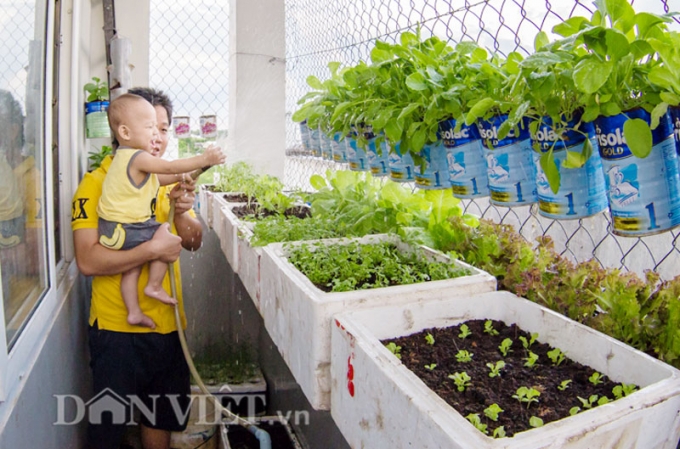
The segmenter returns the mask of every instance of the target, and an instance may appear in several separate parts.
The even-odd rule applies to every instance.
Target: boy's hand
[[[210,145],[204,152],[203,155],[206,159],[207,165],[212,166],[222,164],[226,161],[226,154],[224,154],[219,146]]]

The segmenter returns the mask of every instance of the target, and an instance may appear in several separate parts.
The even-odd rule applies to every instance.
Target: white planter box
[[[238,275],[245,288],[260,314],[262,314],[260,302],[260,262],[263,251],[263,247],[253,247],[250,243],[253,233],[251,229],[255,224],[241,221],[236,233],[236,237],[238,258]]]
[[[522,449],[531,448],[592,449],[599,448],[675,449],[680,435],[680,371],[618,341],[538,305],[507,292],[495,292],[471,297],[462,297],[383,307],[338,314],[332,330],[332,382],[331,415],[351,447],[381,448]],[[448,327],[471,319],[492,319],[516,324],[526,332],[539,332],[539,341],[561,349],[570,358],[597,370],[616,382],[634,383],[644,388],[627,397],[504,439],[486,437],[430,389],[383,346],[379,340],[408,335],[433,327]],[[352,364],[354,396],[350,395],[348,384],[348,364]]]
[[[223,200],[219,200],[215,197],[213,201],[214,217],[214,229],[220,241],[220,245],[227,261],[235,273],[239,273],[239,262],[237,238],[238,236],[238,229],[241,224],[241,222],[232,211],[233,208],[245,204],[243,203],[228,203]]]
[[[198,211],[200,216],[209,228],[213,227],[209,218],[210,216],[210,209],[212,205],[212,200],[213,192],[209,189],[215,187],[212,185],[204,184],[199,186],[199,190],[198,195],[199,199],[198,204]]]
[[[472,275],[453,279],[349,292],[327,293],[317,288],[287,260],[284,244],[272,244],[265,247],[260,260],[260,308],[266,328],[307,398],[315,409],[329,410],[331,385],[329,367],[331,354],[330,341],[331,319],[338,312],[391,304],[401,306],[422,301],[429,298],[448,297],[456,295],[468,296],[474,293],[493,291],[496,287],[496,278],[461,262],[456,263],[473,271]],[[409,246],[399,242],[397,237],[382,236],[367,236],[358,240],[364,243],[374,242],[390,239],[408,251]],[[451,260],[440,253],[423,247],[419,250],[432,257],[441,260]],[[351,242],[351,239],[323,240],[328,243]],[[315,241],[292,243],[288,245],[310,244]]]

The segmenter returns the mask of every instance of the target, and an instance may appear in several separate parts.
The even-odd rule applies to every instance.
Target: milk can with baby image
[[[332,136],[331,144],[332,158],[334,162],[341,163],[347,163],[347,153],[346,148],[347,140],[343,138],[343,134],[340,132],[335,132]]]
[[[365,138],[367,139],[366,150],[370,171],[374,177],[383,177],[389,175],[389,169],[388,150],[384,134],[378,135],[373,134],[371,127],[367,127],[367,129],[364,133]]]
[[[415,180],[414,175],[415,171],[414,162],[411,154],[407,151],[402,154],[400,141],[395,142],[388,140],[386,140],[387,147],[389,148],[388,160],[390,175],[390,180],[396,182],[412,182]]]
[[[368,171],[369,169],[366,151],[358,144],[356,127],[352,126],[352,131],[346,136],[347,142],[347,159],[348,159],[351,171]]]
[[[487,167],[487,176],[491,203],[498,206],[518,206],[532,204],[538,200],[535,182],[535,171],[528,126],[524,120],[515,128],[510,130],[507,136],[499,138],[498,130],[503,122],[507,120],[507,115],[493,116],[490,120],[479,119],[477,124],[483,146],[483,152]]]
[[[579,116],[554,126],[551,118],[547,116],[534,122],[531,134],[539,208],[539,215],[555,219],[574,219],[588,217],[603,211],[608,207],[605,183],[597,141],[593,124],[581,122]],[[582,166],[570,166],[568,153],[589,155]],[[540,162],[547,157],[547,164],[553,164],[552,179],[544,170]]]
[[[489,191],[486,170],[486,163],[483,156],[482,143],[476,126],[461,125],[460,130],[456,131],[456,120],[450,119],[439,123],[439,130],[443,144],[447,152],[447,159],[451,185],[454,196],[465,199],[489,196]]]
[[[451,187],[447,157],[447,152],[441,140],[436,142],[425,144],[419,154],[421,160],[421,164],[416,164],[416,171],[415,176],[416,186],[421,189],[430,190],[446,189]]]
[[[640,119],[649,124],[652,116],[641,107],[621,114],[609,117],[600,117],[594,121],[606,182],[612,222],[612,233],[619,235],[636,237],[664,232],[680,224],[680,207],[678,161],[670,116],[664,116],[657,127],[652,130],[652,143],[651,152],[644,158],[636,157],[631,150],[624,135],[624,125],[628,119]]]

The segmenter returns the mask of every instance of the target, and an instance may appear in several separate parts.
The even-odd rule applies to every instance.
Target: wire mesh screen
[[[590,1],[572,0],[553,2],[546,0],[489,0],[483,1],[421,0],[286,0],[287,114],[289,118],[297,108],[296,101],[309,91],[305,79],[312,74],[322,80],[328,77],[328,62],[335,61],[352,66],[362,60],[367,61],[376,39],[394,44],[402,32],[419,30],[424,38],[434,35],[454,43],[464,40],[472,40],[491,51],[504,55],[516,50],[526,56],[532,52],[536,33],[542,30],[554,37],[550,30],[558,23],[571,16],[590,16],[595,8]],[[466,211],[500,223],[511,224],[530,242],[543,235],[552,236],[557,252],[577,262],[594,259],[604,266],[642,273],[648,269],[656,270],[664,280],[679,275],[680,245],[677,241],[680,231],[676,230],[642,238],[620,237],[613,234],[608,211],[586,219],[557,221],[540,216],[536,205],[509,208],[493,206],[487,199],[463,201]],[[328,169],[344,169],[348,167],[312,157],[302,151],[299,125],[288,119],[285,182],[289,188],[309,189],[308,180],[312,174],[323,173]],[[639,0],[632,3],[637,12],[663,13],[680,10],[680,0]],[[672,26],[678,30],[678,22]]]
[[[216,115],[218,132],[225,137],[228,123],[228,73],[229,13],[228,2],[213,0],[189,0],[182,2],[166,2],[159,0],[152,0],[150,4],[150,86],[161,89],[169,95],[173,103],[175,116],[189,116],[192,135],[200,135],[200,117],[206,115]],[[172,140],[167,152],[172,153],[177,147],[177,140]]]

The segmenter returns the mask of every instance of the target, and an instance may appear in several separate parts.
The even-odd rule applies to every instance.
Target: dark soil
[[[254,202],[254,198],[248,196],[248,195],[241,193],[226,193],[222,195],[226,202],[241,203],[243,203]]]
[[[270,422],[265,421],[256,425],[260,428],[268,432],[271,438],[272,444],[272,449],[296,449],[293,444],[284,425],[279,422],[274,421]],[[245,428],[239,425],[232,425],[228,427],[228,439],[232,449],[260,449],[259,442],[256,437]]]
[[[479,414],[482,423],[488,425],[488,433],[490,437],[498,426],[503,426],[507,436],[530,429],[529,420],[532,416],[541,418],[544,424],[570,416],[571,407],[585,408],[578,397],[588,399],[592,395],[605,396],[614,401],[612,389],[616,384],[605,377],[603,382],[596,386],[588,380],[595,370],[566,358],[556,367],[546,353],[554,348],[536,341],[529,349],[538,356],[538,360],[532,368],[524,366],[528,354],[518,337],[523,335],[529,342],[530,336],[515,325],[509,327],[498,321],[493,321],[493,327],[500,333],[496,337],[484,332],[484,320],[473,320],[466,323],[472,333],[464,339],[460,338],[460,326],[437,329],[429,329],[409,336],[383,341],[384,345],[392,341],[401,348],[401,361],[441,397],[465,417],[471,414]],[[537,389],[540,393],[538,401],[530,404],[522,403],[512,397],[521,386]],[[455,383],[447,376],[457,372],[466,372],[471,379],[470,384],[463,392],[459,392]],[[496,423],[484,415],[484,409],[495,403],[503,410]],[[488,362],[493,364],[502,359],[506,364],[498,377],[489,377]],[[505,337],[513,340],[511,351],[504,358],[498,348]],[[466,350],[473,354],[471,362],[457,362],[456,355],[459,350]],[[556,388],[567,378],[572,381],[563,392]],[[434,338],[434,345],[428,344],[425,337],[429,332]],[[424,367],[433,363],[437,365],[432,371]]]
[[[262,219],[269,216],[278,214],[274,211],[261,208],[258,203],[250,203],[245,205],[234,207],[231,211],[239,218],[244,218],[246,217],[256,219]],[[295,206],[288,209],[284,212],[284,216],[288,217],[292,217],[294,216],[302,219],[311,217],[311,208],[304,206]]]

